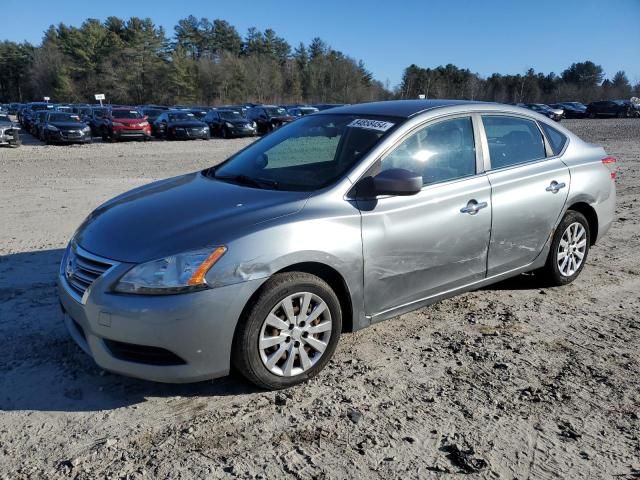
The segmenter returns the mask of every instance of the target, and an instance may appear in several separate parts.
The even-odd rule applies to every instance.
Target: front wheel
[[[573,282],[581,272],[587,259],[591,242],[589,224],[585,217],[579,212],[569,210],[556,229],[547,261],[542,270],[543,275],[550,286],[561,286]]]
[[[232,356],[232,364],[242,375],[257,386],[267,389],[281,389],[301,383],[313,377],[323,369],[334,354],[342,328],[342,314],[338,298],[329,285],[321,279],[311,274],[295,272],[274,275],[262,288],[257,297],[240,321],[235,335]]]

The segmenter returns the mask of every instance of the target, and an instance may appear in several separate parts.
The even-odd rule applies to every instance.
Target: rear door
[[[492,276],[530,264],[539,255],[550,236],[567,199],[570,179],[569,170],[559,157],[551,152],[536,121],[521,116],[502,115],[482,115],[482,122],[486,136],[489,162],[486,166],[492,193],[492,229],[487,262],[487,275]]]

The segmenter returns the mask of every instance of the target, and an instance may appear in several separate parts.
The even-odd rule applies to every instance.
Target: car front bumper
[[[187,383],[220,377],[228,374],[230,367],[231,348],[236,325],[248,299],[261,285],[264,280],[256,280],[179,295],[132,295],[112,293],[110,286],[132,265],[118,264],[93,282],[81,299],[75,295],[62,268],[58,276],[57,286],[67,329],[74,340],[98,365],[106,370],[132,377],[167,383]]]
[[[113,130],[113,138],[118,139],[151,139],[151,130],[139,129],[119,129],[117,130]]]
[[[53,131],[47,130],[47,134],[50,140],[57,142],[64,143],[86,143],[91,142],[92,138],[91,132],[73,131]]]

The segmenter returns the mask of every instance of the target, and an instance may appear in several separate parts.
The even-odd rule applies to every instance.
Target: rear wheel
[[[248,380],[260,387],[268,389],[281,389],[301,383],[313,377],[326,366],[336,349],[342,326],[340,303],[335,293],[327,283],[313,275],[297,272],[276,274],[262,288],[253,304],[238,325],[233,345],[232,364]]]
[[[568,284],[575,280],[582,270],[587,259],[591,241],[589,225],[585,217],[581,213],[570,210],[566,214],[555,232],[546,264],[542,271],[544,277],[551,286],[560,286]]]

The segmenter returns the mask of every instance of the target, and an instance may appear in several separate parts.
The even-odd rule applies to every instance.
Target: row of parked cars
[[[46,102],[32,102],[27,104],[12,104],[5,106],[7,113],[16,115],[22,129],[46,143],[91,143],[94,137],[101,137],[105,141],[113,141],[133,139],[150,141],[153,137],[171,140],[206,139],[213,137],[229,138],[261,135],[269,132],[300,117],[340,105],[335,104],[309,105],[270,105],[254,104],[232,105],[217,107],[200,107],[149,105],[130,106],[120,105],[54,104]]]
[[[552,104],[530,103],[520,103],[516,105],[530,109],[546,116],[556,121],[560,121],[565,118],[601,118],[610,117],[625,118],[640,117],[640,103],[633,102],[630,100],[609,100],[592,102],[587,105],[577,102],[561,102]]]

